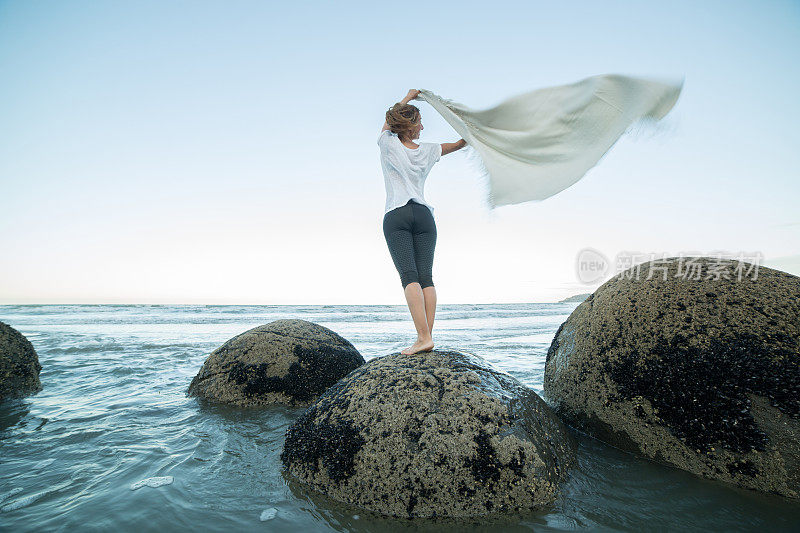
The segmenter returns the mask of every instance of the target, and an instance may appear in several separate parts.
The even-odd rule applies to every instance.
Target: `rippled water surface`
[[[800,531],[800,504],[700,479],[685,472],[650,463],[578,434],[578,462],[564,486],[563,497],[552,508],[498,523],[478,521],[472,524],[408,522],[376,518],[303,490],[283,477],[279,458],[286,429],[303,411],[284,407],[244,410],[209,404],[184,396],[189,383],[211,351],[230,338],[246,330],[280,318],[301,318],[329,327],[352,342],[367,360],[402,349],[413,340],[413,327],[406,307],[396,306],[0,306],[0,319],[26,335],[39,354],[43,390],[32,397],[0,405],[0,529],[11,531],[38,530],[81,531],[261,530],[270,531],[555,531],[580,529],[641,531],[656,530]],[[435,331],[437,346],[474,352],[541,393],[546,351],[556,330],[577,304],[447,305],[438,307]]]

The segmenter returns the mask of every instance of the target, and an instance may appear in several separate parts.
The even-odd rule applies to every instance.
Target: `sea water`
[[[362,510],[326,500],[284,478],[280,458],[286,429],[304,410],[280,406],[257,409],[241,409],[208,403],[185,395],[188,386],[209,353],[236,334],[277,319],[300,318],[326,326],[349,340],[367,360],[401,350],[413,341],[414,331],[406,306],[302,305],[298,306],[0,305],[0,319],[23,333],[33,344],[40,358],[42,391],[25,399],[0,403],[0,531],[165,531],[200,530],[389,532],[394,531],[561,531],[570,530],[677,531],[800,531],[800,503],[707,480],[627,454],[578,433],[578,459],[563,487],[563,496],[552,506],[499,524],[479,519],[471,525],[397,521],[374,516]],[[436,347],[469,350],[541,393],[546,353],[557,328],[578,304],[530,304],[439,305],[434,328]]]

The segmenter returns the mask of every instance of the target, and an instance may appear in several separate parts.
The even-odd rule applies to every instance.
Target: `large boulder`
[[[308,321],[296,319],[282,319],[251,329],[231,339],[210,354],[190,385],[187,394],[237,406],[255,406],[279,403],[291,405],[308,405],[329,387],[364,363],[364,359],[351,343],[328,328]]]
[[[32,345],[25,336],[7,324],[0,322],[0,401],[10,398],[19,397],[38,392],[42,388],[39,376],[42,367],[39,362],[38,357]]]
[[[710,478],[797,499],[800,486],[800,277],[754,264],[722,259],[699,257],[650,261],[621,273],[602,285],[589,299],[579,305],[558,330],[546,357],[544,395],[566,422],[620,448]]]
[[[478,356],[452,351],[437,350],[410,355],[397,353],[373,359],[330,388],[288,428],[281,458],[289,476],[334,499],[388,516],[407,518],[422,517],[466,517],[536,508],[554,502],[566,471],[574,457],[574,445],[565,427],[537,394],[512,377],[494,369]]]

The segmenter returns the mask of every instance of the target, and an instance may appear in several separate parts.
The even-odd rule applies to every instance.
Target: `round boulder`
[[[351,343],[328,328],[308,321],[296,319],[281,319],[249,330],[231,339],[210,354],[190,385],[187,394],[237,406],[255,406],[279,403],[291,405],[308,405],[330,386],[364,363],[364,359]]]
[[[32,345],[25,336],[7,324],[0,322],[0,401],[9,398],[20,397],[37,392],[42,388],[39,376],[42,367],[38,361],[38,357]]]
[[[800,277],[751,263],[704,257],[661,259],[638,265],[613,277],[576,308],[558,330],[546,357],[544,394],[566,422],[620,448],[709,478],[797,499],[800,486]]]
[[[331,498],[385,515],[404,518],[467,517],[532,509],[552,503],[559,493],[559,485],[574,457],[574,445],[565,427],[537,394],[512,377],[494,369],[478,356],[454,351],[436,350],[409,355],[397,353],[371,360],[329,389],[288,428],[281,458],[289,476]]]

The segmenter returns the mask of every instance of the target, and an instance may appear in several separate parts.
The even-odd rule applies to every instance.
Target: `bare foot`
[[[418,340],[410,347],[405,349],[400,353],[408,355],[413,354],[420,352],[429,351],[433,350],[434,344],[432,339],[426,340]]]

